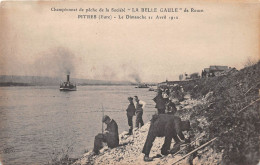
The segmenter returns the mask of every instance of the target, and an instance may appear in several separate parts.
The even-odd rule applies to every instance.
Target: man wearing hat
[[[106,115],[105,115],[102,120],[102,122],[106,124],[107,126],[104,133],[101,133],[96,136],[95,135],[94,147],[93,152],[94,150],[95,154],[98,154],[100,149],[102,148],[102,142],[106,142],[109,148],[114,148],[118,146],[119,144],[118,126],[116,122],[112,119],[110,119],[110,117]]]
[[[132,135],[133,125],[133,116],[134,116],[136,111],[135,106],[133,102],[133,98],[132,97],[128,97],[129,103],[128,108],[126,110],[127,112],[128,124],[130,128],[129,127],[129,131],[127,135]]]
[[[136,128],[139,128],[143,126],[144,124],[142,117],[143,113],[143,108],[145,107],[146,103],[143,101],[139,100],[138,96],[134,96],[136,103],[135,107],[136,109],[136,122],[135,124]]]
[[[166,105],[168,99],[167,98],[163,98],[162,95],[162,91],[163,90],[159,89],[158,88],[157,95],[153,100],[156,104],[155,108],[156,107],[158,111],[158,114],[163,114],[165,113]]]

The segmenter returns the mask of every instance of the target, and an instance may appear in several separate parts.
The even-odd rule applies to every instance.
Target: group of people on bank
[[[133,127],[133,116],[137,115],[136,116],[136,118],[135,127],[138,128],[142,127],[144,124],[142,116],[143,116],[143,108],[144,108],[146,103],[143,101],[139,100],[138,96],[134,96],[134,98],[136,103],[135,105],[132,97],[128,97],[129,104],[126,110],[127,112],[127,114],[128,124],[130,128],[129,129],[128,135],[132,135]]]
[[[145,155],[144,156],[144,161],[150,161],[154,160],[148,156],[152,147],[154,141],[156,137],[165,137],[164,143],[161,149],[161,154],[164,155],[171,153],[170,146],[173,138],[176,146],[183,142],[189,142],[189,140],[185,138],[182,132],[190,130],[190,121],[182,121],[180,117],[176,116],[175,114],[177,110],[175,105],[170,99],[162,97],[162,91],[159,89],[155,98],[153,99],[156,104],[155,106],[157,109],[157,114],[153,115],[147,137],[142,151]],[[116,122],[112,118],[111,120],[109,116],[105,115],[102,120],[107,126],[105,132],[96,136],[95,135],[94,147],[93,151],[97,155],[102,147],[102,143],[106,142],[109,148],[114,148],[119,146],[118,126]],[[129,104],[126,110],[127,114],[127,118],[129,127],[129,131],[127,135],[133,135],[133,116],[137,115],[136,116],[135,128],[141,128],[144,124],[142,117],[143,115],[143,109],[145,105],[144,101],[139,100],[138,96],[134,96],[134,98],[128,97]]]

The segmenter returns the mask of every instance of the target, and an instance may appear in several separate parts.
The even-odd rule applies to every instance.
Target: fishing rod
[[[103,103],[102,106],[102,135],[104,132],[103,120],[104,118],[104,112]]]

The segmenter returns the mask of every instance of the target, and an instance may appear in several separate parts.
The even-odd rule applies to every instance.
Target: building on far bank
[[[200,78],[200,74],[197,72],[191,74],[190,75],[186,74],[185,75],[185,80],[192,80],[199,79]]]
[[[204,68],[204,70],[202,72],[202,77],[210,77],[219,76],[227,73],[231,71],[231,70],[235,70],[237,69],[226,66],[222,66],[212,65],[208,68]]]

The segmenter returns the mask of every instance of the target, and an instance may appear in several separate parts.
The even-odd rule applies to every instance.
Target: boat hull
[[[60,91],[76,91],[78,89],[74,88],[62,88],[61,86]]]

